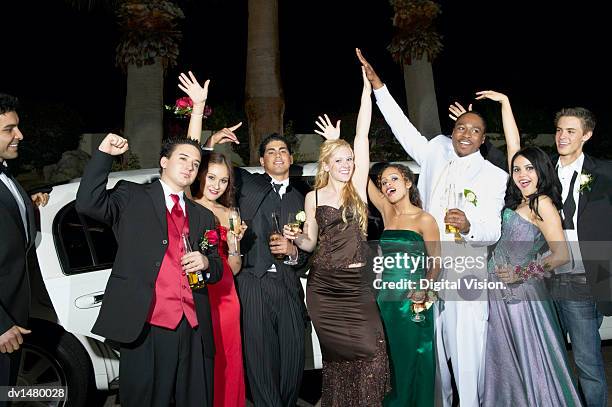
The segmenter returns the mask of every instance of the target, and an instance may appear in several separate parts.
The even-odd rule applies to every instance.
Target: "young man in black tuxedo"
[[[17,157],[19,144],[23,139],[23,135],[19,129],[19,118],[16,112],[17,106],[17,99],[10,95],[0,94],[0,232],[2,239],[0,246],[0,386],[15,385],[20,361],[22,343],[25,335],[31,332],[26,328],[30,310],[30,288],[26,260],[29,252],[34,249],[36,230],[33,205],[30,198],[8,170],[7,161]],[[4,401],[0,401],[0,406],[6,405]]]
[[[583,153],[584,144],[592,137],[596,122],[593,114],[585,108],[564,108],[557,113],[555,139],[558,155],[557,172],[562,185],[562,196],[564,203],[562,211],[564,232],[571,249],[572,261],[566,266],[556,269],[552,282],[552,290],[563,327],[569,334],[572,345],[572,351],[577,367],[581,389],[588,407],[607,407],[607,385],[601,349],[601,339],[598,331],[604,315],[612,315],[612,274],[610,266],[612,230],[612,163],[594,158]]]
[[[290,146],[284,137],[274,134],[264,139],[259,146],[260,163],[264,168],[266,174],[252,174],[240,168],[236,169],[237,200],[242,218],[250,226],[241,242],[241,250],[244,256],[243,268],[236,278],[241,305],[244,354],[249,385],[255,406],[270,407],[295,406],[298,398],[304,364],[305,329],[307,317],[298,270],[304,266],[308,256],[283,237],[270,243],[270,236],[274,227],[271,213],[277,213],[281,230],[288,220],[288,213],[297,213],[303,210],[304,197],[289,181],[289,169],[293,161]],[[234,133],[230,129],[224,129],[210,137],[204,149],[211,149],[216,144],[238,141]],[[286,265],[283,258],[297,258],[297,265]]]
[[[169,406],[173,399],[177,406],[212,406],[212,389],[214,346],[207,287],[191,290],[185,273],[202,271],[207,284],[219,281],[222,274],[222,265],[217,250],[211,250],[205,255],[197,251],[185,253],[181,239],[182,234],[189,236],[191,247],[197,249],[200,238],[206,231],[215,229],[214,216],[209,210],[186,199],[183,191],[195,180],[201,160],[201,152],[198,144],[192,140],[184,139],[167,141],[162,147],[160,155],[161,179],[152,183],[144,185],[121,181],[111,190],[106,189],[108,177],[114,157],[128,150],[128,140],[110,133],[102,142],[85,170],[77,195],[76,207],[79,212],[112,225],[118,244],[118,249],[112,271],[108,281],[101,310],[92,332],[121,344],[120,377],[121,404],[128,406]]]

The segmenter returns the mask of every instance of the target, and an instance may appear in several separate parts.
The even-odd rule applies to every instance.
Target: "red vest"
[[[189,233],[188,218],[183,216],[183,225],[177,225],[171,213],[166,211],[168,230],[168,246],[155,283],[155,290],[149,316],[147,320],[151,325],[172,329],[176,329],[184,314],[192,328],[198,327],[198,323],[193,296],[186,276],[182,269],[180,262],[184,250],[182,246],[181,233]]]

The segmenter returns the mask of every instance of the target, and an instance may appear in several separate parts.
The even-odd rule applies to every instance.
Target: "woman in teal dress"
[[[381,279],[376,284],[380,289],[377,300],[386,333],[391,372],[391,391],[384,400],[384,406],[416,406],[421,407],[434,406],[435,369],[434,338],[434,316],[432,307],[420,313],[425,319],[419,322],[413,321],[412,303],[423,303],[430,294],[420,284],[422,279],[435,280],[439,271],[439,262],[431,262],[431,268],[427,269],[427,256],[434,258],[440,256],[439,231],[436,221],[431,215],[422,210],[418,191],[414,183],[414,176],[410,169],[402,165],[390,164],[385,167],[378,177],[379,190],[370,180],[368,187],[368,193],[372,202],[382,214],[385,229],[380,239],[380,246],[384,257],[396,258],[396,254],[400,254],[403,263],[384,268]],[[405,252],[409,255],[408,267],[404,264]],[[388,283],[400,283],[393,286]]]

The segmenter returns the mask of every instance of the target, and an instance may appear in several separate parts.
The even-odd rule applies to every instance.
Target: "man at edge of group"
[[[555,123],[556,127],[555,140],[558,154],[557,171],[562,187],[563,209],[563,227],[570,246],[572,261],[565,266],[556,269],[552,282],[552,290],[564,330],[568,333],[572,344],[572,352],[577,368],[580,385],[587,407],[606,407],[608,392],[599,332],[604,315],[612,315],[612,276],[610,259],[612,234],[612,162],[597,159],[583,152],[584,145],[592,137],[596,122],[594,114],[583,107],[563,108],[556,114]]]

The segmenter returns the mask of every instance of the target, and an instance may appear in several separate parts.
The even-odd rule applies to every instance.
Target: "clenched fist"
[[[127,139],[112,133],[109,133],[100,144],[99,149],[100,151],[108,154],[114,156],[120,155],[126,152],[129,148]]]

